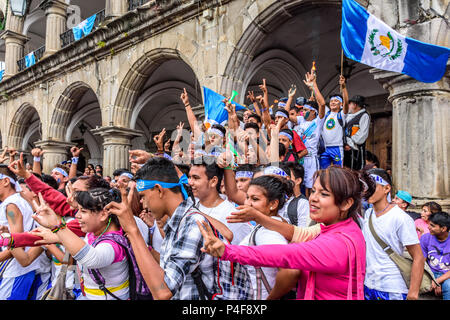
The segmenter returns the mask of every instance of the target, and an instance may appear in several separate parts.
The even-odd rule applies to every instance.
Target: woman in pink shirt
[[[442,210],[441,206],[437,203],[432,201],[433,202],[428,202],[423,205],[422,207],[421,218],[418,219],[414,221],[419,239],[420,239],[423,234],[429,233],[429,224],[430,220],[429,219],[432,213],[439,212],[443,211]]]
[[[226,245],[214,236],[208,225],[198,225],[204,237],[204,244],[203,251],[214,256],[230,261],[254,266],[275,267],[293,269],[298,269],[297,288],[297,299],[318,300],[364,299],[363,288],[363,282],[365,271],[365,243],[363,235],[357,221],[358,216],[361,211],[361,197],[368,198],[375,189],[374,184],[366,174],[359,174],[346,168],[332,166],[324,170],[319,170],[315,175],[315,180],[309,200],[311,219],[322,224],[320,234],[312,240],[304,243],[293,243],[285,245],[241,246],[231,245]]]

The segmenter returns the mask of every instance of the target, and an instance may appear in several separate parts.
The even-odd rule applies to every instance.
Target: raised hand
[[[142,164],[146,163],[152,156],[152,154],[147,152],[143,150],[129,150],[129,160],[131,163]]]
[[[35,157],[42,157],[42,155],[46,152],[40,148],[33,148],[31,151],[32,156]]]
[[[43,198],[42,194],[40,192],[38,195],[39,201],[39,205],[34,199],[33,201],[33,205],[37,208],[36,212],[37,213],[31,217],[42,226],[51,229],[61,224],[61,217],[56,214],[48,205]]]
[[[1,155],[0,156],[0,163],[2,163],[8,159],[8,157],[6,155],[8,151],[8,147],[5,147]]]
[[[255,96],[253,91],[248,91],[248,94],[247,99],[248,97],[251,101],[252,102],[254,103],[256,101]]]
[[[21,153],[19,159],[14,161],[9,164],[8,168],[17,176],[18,176],[22,177],[26,179],[30,177],[31,175],[31,173],[27,171],[24,165],[23,157],[23,153]]]
[[[155,222],[155,220],[152,214],[147,210],[143,210],[139,215],[139,218],[145,222],[147,226],[151,228],[154,226]]]
[[[211,228],[208,223],[204,221],[201,223],[198,221],[196,221],[204,240],[204,245],[201,249],[201,251],[209,254],[215,257],[219,257],[220,258],[223,254],[225,250],[225,244],[218,238],[214,234]]]
[[[269,93],[268,92],[266,83],[266,79],[263,79],[263,84],[261,85],[259,85],[259,87],[263,92],[265,94]]]
[[[189,97],[187,92],[185,88],[184,88],[182,93],[180,97],[180,98],[184,104],[186,106],[190,106]]]
[[[161,152],[164,150],[163,147],[164,135],[165,137],[166,130],[164,127],[161,132],[157,135],[152,138],[157,146],[158,151],[162,151]]]
[[[314,67],[312,67],[311,70],[311,72],[307,72],[305,75],[305,80],[303,80],[305,84],[306,85],[312,90],[314,86],[316,79],[316,75],[314,69]]]
[[[295,96],[296,90],[296,86],[294,85],[292,85],[289,90],[288,92],[288,96],[291,97]]]
[[[123,228],[124,232],[128,233],[135,232],[139,232],[131,207],[129,204],[128,196],[127,193],[126,188],[120,187],[121,196],[122,200],[120,203],[114,202],[109,203],[105,208],[108,213],[116,215],[122,228]]]
[[[339,84],[342,89],[344,89],[346,86],[346,80],[344,76],[342,75],[340,75],[339,80]]]
[[[70,150],[72,154],[73,157],[79,157],[81,152],[84,148],[79,148],[75,146],[70,149]]]

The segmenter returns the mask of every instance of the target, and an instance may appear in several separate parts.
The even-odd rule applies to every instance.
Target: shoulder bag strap
[[[372,223],[372,219],[373,207],[369,217],[369,223],[368,221],[370,231],[375,239],[385,252],[389,255],[393,253],[394,252],[389,245],[388,245],[379,237],[374,228]]]

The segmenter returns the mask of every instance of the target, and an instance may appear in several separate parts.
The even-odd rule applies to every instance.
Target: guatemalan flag
[[[205,111],[205,122],[210,124],[210,125],[214,124],[218,124],[225,125],[228,119],[228,113],[225,109],[225,105],[222,101],[226,98],[219,94],[208,88],[203,86],[203,90]],[[244,106],[238,104],[233,101],[236,106],[236,111],[246,109]]]
[[[424,43],[414,39],[405,37],[392,29],[379,19],[367,12],[363,7],[353,0],[343,0],[341,38],[341,45],[346,56],[351,59],[359,62],[379,69],[402,73],[412,77],[422,82],[430,83],[438,81],[442,78],[446,70],[446,66],[450,52],[449,48]]]
[[[82,21],[81,23],[74,27],[72,29],[74,35],[74,39],[77,41],[91,32],[94,26],[94,25],[96,18],[96,13],[88,18]]]

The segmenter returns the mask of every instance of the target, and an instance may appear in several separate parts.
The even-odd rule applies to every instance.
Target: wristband
[[[39,157],[34,156],[33,159],[34,162],[40,162],[41,160],[41,158]]]
[[[61,223],[57,226],[55,226],[55,227],[51,229],[52,233],[56,233],[61,230],[66,228],[66,223],[63,217],[61,219]]]
[[[73,157],[71,158],[72,164],[77,164],[79,159],[79,157]]]

